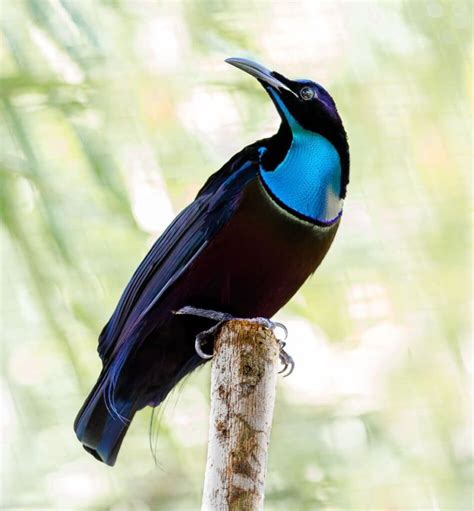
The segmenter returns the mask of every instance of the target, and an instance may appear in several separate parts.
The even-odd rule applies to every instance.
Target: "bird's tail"
[[[108,379],[108,370],[104,369],[77,416],[74,425],[76,436],[83,445],[84,449],[90,453],[96,458],[110,466],[114,465],[124,437],[137,409],[135,402],[115,399],[113,408],[111,407],[109,398],[110,390]]]

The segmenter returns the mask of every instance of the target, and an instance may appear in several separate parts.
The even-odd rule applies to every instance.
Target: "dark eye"
[[[306,101],[311,100],[315,97],[315,90],[308,86],[306,86],[301,89],[299,94],[301,98],[302,99]]]

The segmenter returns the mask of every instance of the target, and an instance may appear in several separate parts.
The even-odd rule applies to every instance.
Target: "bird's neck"
[[[291,212],[316,223],[327,224],[334,223],[342,213],[341,186],[341,164],[339,155],[336,149],[325,137],[297,126],[287,130],[282,130],[275,136],[276,142],[269,147],[260,149],[260,174],[266,189],[274,199]],[[281,146],[286,147],[286,152],[281,155],[281,160],[270,169],[265,164],[273,159],[271,153],[275,151],[281,152]],[[285,142],[289,135],[290,141]]]

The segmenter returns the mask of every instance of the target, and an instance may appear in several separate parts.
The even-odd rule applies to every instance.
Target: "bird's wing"
[[[238,205],[241,191],[249,180],[256,175],[258,167],[259,149],[265,141],[260,141],[247,147],[228,161],[221,169],[210,177],[199,192],[195,200],[179,214],[155,243],[135,272],[122,295],[114,312],[100,335],[98,351],[103,363],[107,362],[118,346],[137,333],[152,307],[156,306],[163,294],[189,266],[206,245],[228,220]]]

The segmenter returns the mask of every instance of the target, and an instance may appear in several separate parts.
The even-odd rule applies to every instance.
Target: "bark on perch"
[[[274,406],[276,379],[279,362],[279,347],[273,332],[263,326],[244,320],[233,320],[224,325],[215,343],[211,380],[211,407],[208,452],[204,488],[202,511],[233,511],[240,510],[251,511],[263,509],[267,454]]]

